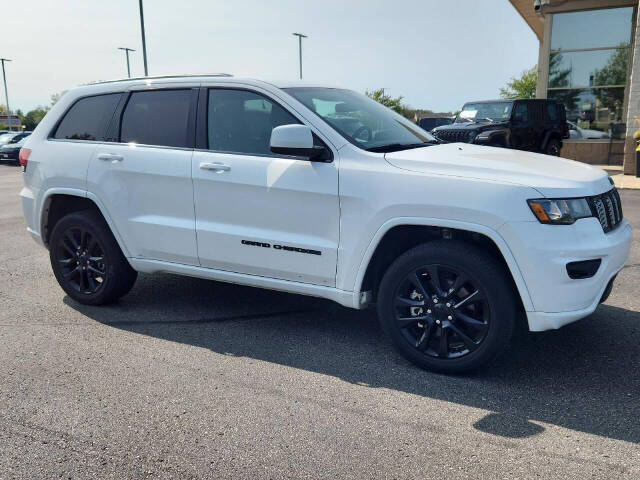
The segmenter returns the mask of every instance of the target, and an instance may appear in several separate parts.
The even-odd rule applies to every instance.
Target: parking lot
[[[1,165],[0,174],[0,478],[198,478],[528,478],[640,478],[640,191],[621,191],[626,214],[635,228],[632,254],[608,301],[590,317],[557,331],[518,335],[511,348],[486,371],[466,376],[444,376],[421,371],[397,355],[384,340],[373,311],[354,312],[327,301],[183,277],[141,275],[133,291],[114,306],[84,307],[66,297],[51,273],[47,251],[36,245],[25,231],[18,194],[22,180],[19,167]]]

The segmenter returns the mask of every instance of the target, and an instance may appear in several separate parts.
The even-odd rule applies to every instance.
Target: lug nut
[[[433,312],[429,309],[427,309],[427,314],[431,314]]]
[[[437,304],[438,302],[438,298],[434,298],[433,300],[434,304]]]
[[[453,319],[452,316],[448,316],[447,318],[448,320],[452,320]]]
[[[446,303],[446,307],[451,307],[451,304],[450,303]]]
[[[441,321],[440,320],[436,320],[436,324],[440,325],[441,323]]]

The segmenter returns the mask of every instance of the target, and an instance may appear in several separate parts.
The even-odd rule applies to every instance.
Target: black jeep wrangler
[[[464,105],[453,124],[435,128],[431,131],[438,139],[446,143],[457,142],[470,143],[546,153],[559,157],[563,138],[569,138],[569,132],[564,105],[553,100],[531,99],[516,99],[472,102]]]

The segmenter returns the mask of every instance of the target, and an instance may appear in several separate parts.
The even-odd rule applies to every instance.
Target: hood
[[[495,121],[493,122],[484,121],[480,122],[467,122],[455,123],[447,125],[437,127],[432,130],[435,132],[441,131],[456,130],[461,130],[474,131],[480,129],[500,127],[504,126],[509,122],[503,122]]]
[[[430,174],[454,176],[521,185],[534,188],[543,196],[550,198],[588,196],[600,194],[611,189],[612,185],[606,172],[596,167],[566,159],[523,151],[461,143],[453,143],[422,148],[386,153],[384,158],[395,167],[411,171]]]

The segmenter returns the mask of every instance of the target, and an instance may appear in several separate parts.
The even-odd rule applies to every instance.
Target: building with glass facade
[[[640,53],[633,50],[639,40],[637,28],[638,0],[510,0],[539,39],[538,80],[536,94],[538,98],[554,98],[564,103],[571,130],[571,139],[565,141],[562,156],[590,163],[624,165],[625,173],[636,174],[634,133],[640,130]]]

